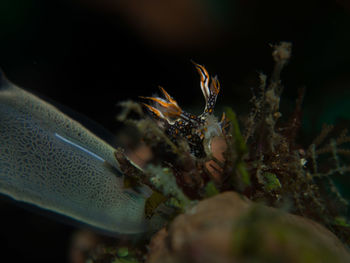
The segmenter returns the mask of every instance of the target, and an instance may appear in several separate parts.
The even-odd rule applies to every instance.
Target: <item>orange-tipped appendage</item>
[[[143,103],[142,103],[144,106],[148,108],[148,110],[149,110],[158,117],[160,118],[164,118],[163,114],[157,109],[147,104]]]
[[[163,87],[159,86],[159,88],[162,92],[163,94],[169,102],[176,105],[177,106],[178,106],[177,102],[167,93]]]
[[[161,113],[161,117],[166,118],[179,118],[182,112],[182,109],[176,104],[169,102],[166,101],[160,98],[152,97],[144,97],[142,98],[148,99],[154,101],[159,104],[162,108],[158,110],[153,107],[152,108],[154,109],[150,111],[154,112],[155,109],[156,111]],[[157,114],[156,112],[157,116],[160,116]],[[151,106],[147,105],[150,107],[152,107]]]
[[[192,62],[195,66],[197,70],[200,75],[201,79],[201,82],[204,83],[207,81],[209,81],[209,75],[207,71],[204,66],[201,65],[194,62]]]

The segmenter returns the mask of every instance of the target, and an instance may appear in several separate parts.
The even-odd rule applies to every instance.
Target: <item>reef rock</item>
[[[161,230],[154,236],[150,244],[147,263],[182,263],[189,262],[194,263],[198,262],[202,263],[255,262],[350,262],[350,254],[338,238],[331,232],[319,224],[311,220],[262,205],[254,203],[234,192],[226,192],[200,202],[184,214],[179,215],[168,227]]]

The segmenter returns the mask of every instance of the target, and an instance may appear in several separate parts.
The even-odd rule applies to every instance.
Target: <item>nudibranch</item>
[[[137,189],[126,189],[123,184],[124,176],[114,155],[115,149],[74,120],[43,100],[9,82],[0,71],[0,193],[7,195],[16,200],[26,202],[72,218],[78,221],[112,234],[116,233],[127,234],[144,232],[149,227],[149,222],[145,217],[145,202],[151,193],[150,189],[146,186],[142,186]]]
[[[164,99],[159,97],[140,97],[142,98],[150,100],[154,102],[154,106],[144,103],[144,105],[159,122],[164,128],[169,137],[176,143],[177,139],[179,136],[185,139],[189,144],[191,153],[198,158],[204,158],[207,154],[203,143],[205,139],[209,139],[213,136],[222,134],[223,129],[225,129],[227,122],[224,114],[223,114],[220,122],[217,122],[213,116],[214,109],[220,89],[220,84],[216,76],[211,78],[204,66],[194,63],[193,63],[197,70],[200,76],[200,84],[201,90],[205,99],[205,107],[203,113],[198,116],[183,111],[175,100],[161,87],[159,88],[164,96]],[[209,142],[209,149],[210,147],[210,140]]]

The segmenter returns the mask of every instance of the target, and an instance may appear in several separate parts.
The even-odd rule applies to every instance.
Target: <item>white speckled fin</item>
[[[0,192],[18,200],[26,202],[59,213],[108,232],[121,233],[138,233],[146,230],[149,222],[145,218],[144,209],[147,187],[139,193],[123,187],[123,175],[114,156],[115,149],[105,142],[97,137],[77,122],[71,119],[56,108],[35,96],[7,81],[1,71],[0,76]],[[107,169],[104,162],[112,165],[115,169]]]

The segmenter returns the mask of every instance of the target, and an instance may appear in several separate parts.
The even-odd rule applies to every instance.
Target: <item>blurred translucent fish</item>
[[[124,176],[120,171],[118,163],[114,156],[115,149],[107,143],[96,136],[80,124],[41,99],[9,82],[0,71],[0,193],[7,195],[16,200],[25,202],[69,217],[98,229],[111,233],[131,234],[144,232],[148,228],[149,222],[145,218],[144,210],[145,202],[150,192],[149,188],[143,187],[139,191],[123,188],[123,181]]]

